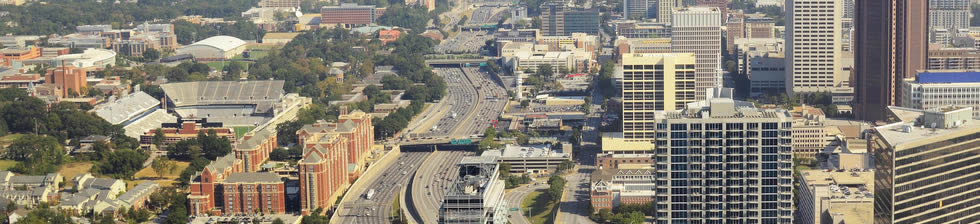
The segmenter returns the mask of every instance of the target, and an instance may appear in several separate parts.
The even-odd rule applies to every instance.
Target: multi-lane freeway
[[[479,136],[485,128],[490,126],[501,114],[508,99],[507,93],[503,86],[488,73],[479,68],[471,67],[464,68],[438,68],[434,71],[446,80],[448,92],[442,101],[433,105],[422,114],[420,118],[413,122],[406,131],[407,135],[402,135],[398,142],[419,142],[436,140],[447,141],[454,138],[468,138],[475,135]]]
[[[421,166],[415,176],[410,190],[412,201],[406,201],[406,203],[412,203],[422,223],[437,223],[438,219],[438,212],[443,200],[446,191],[451,184],[457,177],[456,165],[463,157],[472,153],[460,151],[435,151],[428,161],[429,162]]]
[[[367,188],[359,189],[351,188],[347,194],[354,194],[358,196],[355,200],[343,201],[340,206],[339,223],[364,224],[373,224],[390,223],[389,217],[392,212],[392,205],[394,198],[398,196],[401,191],[414,172],[424,160],[431,152],[403,152],[396,161],[387,167],[380,175],[370,179],[360,180],[370,182]],[[370,189],[374,189],[376,193],[368,200],[366,194]]]

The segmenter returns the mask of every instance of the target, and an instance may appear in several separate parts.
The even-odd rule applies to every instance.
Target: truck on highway
[[[375,194],[376,193],[375,189],[369,189],[369,191],[365,194],[365,198],[368,200],[371,200]]]

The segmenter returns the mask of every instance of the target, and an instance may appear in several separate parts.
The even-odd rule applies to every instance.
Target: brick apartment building
[[[301,199],[303,213],[307,214],[317,208],[326,208],[332,205],[331,200],[341,193],[351,180],[357,178],[364,163],[364,159],[368,156],[374,141],[374,131],[371,122],[371,116],[361,111],[347,112],[343,107],[336,123],[321,121],[304,127],[297,132],[298,142],[304,149],[303,159],[300,161]]]
[[[253,134],[246,134],[240,141],[233,145],[233,152],[236,158],[243,160],[243,168],[244,172],[257,172],[260,168],[261,164],[268,160],[270,154],[277,146],[277,135],[269,128],[264,128],[257,131]]]
[[[383,11],[376,9],[374,5],[359,5],[355,3],[343,3],[339,6],[325,6],[321,8],[321,24],[343,25],[347,27],[361,26],[376,22],[374,21],[381,16]]]
[[[221,197],[223,188],[220,187],[224,180],[233,173],[242,172],[242,161],[236,159],[233,154],[229,154],[218,158],[210,164],[205,167],[202,171],[192,178],[189,185],[191,193],[188,197],[189,205],[189,211],[190,215],[220,214],[220,210],[223,206],[223,200],[216,200]]]
[[[244,173],[233,173],[223,182],[222,187],[223,188],[224,214],[228,215],[233,214],[253,214],[257,213],[266,214],[278,214],[285,213],[285,188],[284,183],[277,174],[267,172],[255,173],[248,172]]]

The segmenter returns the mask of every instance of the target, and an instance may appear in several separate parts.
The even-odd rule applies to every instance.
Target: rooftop
[[[569,154],[562,152],[558,150],[552,150],[550,144],[524,146],[508,144],[504,148],[500,154],[504,159],[511,158],[533,158],[554,157],[565,158],[569,157]]]
[[[277,174],[269,172],[248,172],[244,173],[231,173],[228,177],[223,183],[282,183],[281,178]]]
[[[219,49],[223,51],[228,51],[230,50],[246,44],[246,42],[242,40],[235,37],[229,36],[214,36],[194,43],[188,46],[208,46],[213,47]]]
[[[909,144],[937,137],[963,135],[971,133],[980,132],[980,121],[973,119],[970,113],[973,110],[969,108],[961,108],[951,112],[937,111],[929,111],[897,107],[888,107],[889,111],[894,115],[899,117],[900,121],[885,125],[874,127],[878,134],[891,146],[896,147],[905,144]],[[954,120],[958,118],[966,118],[966,120]],[[952,116],[960,113],[960,117]],[[954,123],[953,126],[946,123]],[[929,125],[926,124],[928,120]]]
[[[925,72],[919,74],[917,78],[919,83],[980,83],[980,72]]]
[[[143,91],[138,91],[111,101],[101,104],[91,110],[97,115],[112,124],[120,124],[155,107],[161,102]],[[109,100],[113,99],[111,96]]]

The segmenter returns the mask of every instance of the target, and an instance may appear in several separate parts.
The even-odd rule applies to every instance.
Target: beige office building
[[[674,53],[693,53],[697,56],[696,71],[696,100],[702,100],[706,99],[706,93],[709,88],[718,88],[722,87],[721,53],[722,46],[721,33],[721,11],[717,8],[691,7],[674,11],[672,17],[672,49]]]
[[[654,111],[671,111],[683,109],[686,104],[695,101],[695,71],[696,59],[694,53],[646,54],[640,54],[628,53],[623,56],[623,85],[622,89],[623,103],[623,132],[625,139],[653,139],[655,128]]]
[[[786,26],[787,32],[785,36],[787,46],[786,57],[787,68],[786,89],[788,94],[804,92],[820,92],[831,91],[838,84],[849,80],[849,72],[845,73],[842,64],[839,60],[843,57],[842,52],[842,36],[843,0],[789,0],[787,5]]]
[[[917,223],[980,223],[980,195],[977,190],[980,185],[980,153],[980,120],[972,119],[972,109],[968,107],[948,107],[925,111],[916,109],[893,107],[889,107],[890,116],[902,121],[886,125],[875,127],[869,138],[869,151],[873,152],[876,178],[874,189],[874,223],[912,224]]]
[[[658,11],[657,16],[657,22],[662,23],[671,23],[671,15],[674,9],[677,5],[676,0],[659,0],[657,8]]]
[[[822,170],[805,170],[800,172],[796,179],[799,184],[797,188],[797,207],[795,223],[800,224],[847,223],[872,223],[874,198],[872,192],[874,184],[874,171],[847,171],[841,172],[833,171],[829,172]]]

